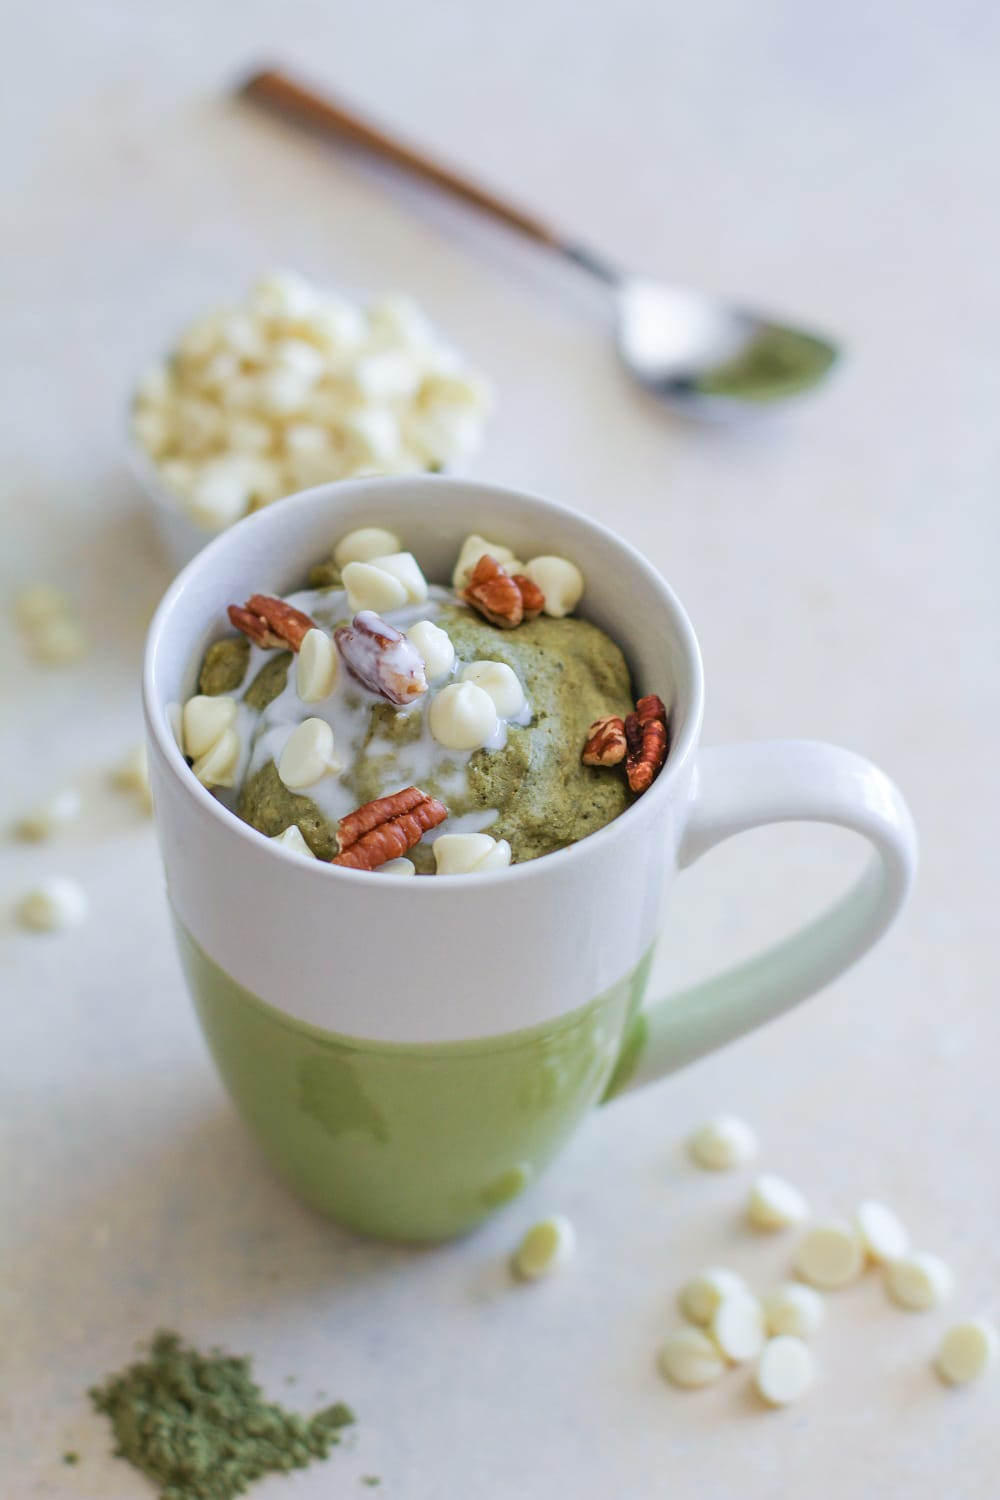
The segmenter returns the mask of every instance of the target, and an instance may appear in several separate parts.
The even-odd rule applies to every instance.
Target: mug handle
[[[632,1027],[605,1097],[610,1098],[669,1073],[776,1017],[830,982],[876,943],[902,909],[917,870],[917,842],[910,811],[894,783],[872,763],[849,751],[819,742],[785,740],[715,747],[699,751],[692,780],[691,804],[678,855],[678,868],[685,869],[726,838],[754,828],[793,820],[828,823],[861,833],[875,850],[865,872],[847,894],[812,923],[753,958],[642,1010]]]

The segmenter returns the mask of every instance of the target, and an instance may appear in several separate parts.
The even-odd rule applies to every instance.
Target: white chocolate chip
[[[659,1350],[658,1363],[662,1376],[675,1385],[688,1390],[703,1387],[719,1379],[726,1369],[726,1362],[711,1338],[700,1329],[688,1327],[679,1330],[668,1338]]]
[[[297,273],[289,270],[275,269],[264,274],[256,282],[251,291],[249,301],[254,313],[263,318],[278,321],[299,321],[312,313],[317,303],[317,293],[308,281]]]
[[[510,844],[505,840],[498,841],[486,834],[442,834],[433,843],[437,875],[448,875],[480,873],[509,866],[511,859]]]
[[[371,563],[351,562],[344,567],[342,576],[350,611],[355,614],[363,610],[372,610],[381,615],[394,609],[401,608],[407,601],[407,591],[405,585],[395,576]]]
[[[756,1153],[757,1145],[755,1136],[751,1128],[745,1121],[733,1115],[721,1115],[701,1126],[689,1140],[689,1152],[696,1165],[708,1170],[729,1170],[746,1164]]]
[[[25,895],[17,906],[16,914],[20,924],[34,931],[56,931],[80,925],[88,916],[89,904],[85,891],[75,880],[63,877],[49,877]]]
[[[384,529],[375,527],[363,527],[350,532],[339,542],[334,551],[334,559],[338,568],[343,569],[351,562],[369,562],[377,556],[397,553],[400,549],[400,541],[396,535]]]
[[[769,1340],[759,1358],[754,1377],[757,1390],[764,1400],[773,1406],[785,1406],[799,1399],[814,1383],[816,1370],[814,1356],[808,1346],[797,1337],[782,1335]]]
[[[912,1252],[887,1265],[885,1277],[886,1288],[893,1301],[907,1310],[922,1311],[938,1306],[951,1296],[954,1284],[953,1274],[949,1266],[937,1255],[927,1252]]]
[[[855,1281],[864,1269],[864,1252],[861,1240],[851,1224],[840,1221],[829,1221],[815,1224],[807,1230],[798,1247],[795,1263],[795,1268],[800,1277],[809,1284],[822,1290],[839,1289]]]
[[[765,1323],[760,1301],[746,1290],[741,1289],[725,1294],[717,1306],[711,1322],[711,1332],[717,1346],[731,1363],[741,1363],[756,1357],[765,1343]]]
[[[446,676],[452,671],[455,663],[455,652],[453,644],[446,631],[429,620],[421,620],[404,632],[424,661],[426,677],[430,681]]]
[[[200,758],[215,744],[226,731],[235,725],[237,717],[237,704],[235,699],[227,695],[208,695],[198,694],[188,700],[183,709],[183,738],[185,754],[192,759]]]
[[[355,459],[359,463],[381,466],[391,462],[396,455],[400,444],[400,430],[398,421],[392,412],[383,407],[373,406],[353,410],[343,418],[342,430]]]
[[[405,350],[393,349],[366,355],[354,366],[351,378],[352,385],[363,400],[375,403],[401,402],[413,397],[420,385],[422,376],[418,362]]]
[[[271,837],[271,841],[293,853],[311,859],[316,858],[297,824],[291,824],[279,834]]]
[[[55,665],[66,665],[74,663],[84,656],[88,648],[88,640],[80,625],[71,617],[53,615],[33,627],[31,631],[31,642],[35,656],[44,663]]]
[[[311,393],[312,383],[294,370],[280,366],[264,371],[256,382],[257,398],[261,412],[275,418],[279,418],[302,414],[305,410]]]
[[[413,554],[408,552],[396,552],[389,554],[383,554],[371,559],[370,566],[379,567],[400,582],[406,591],[406,603],[422,603],[428,598],[428,588],[426,580]]]
[[[229,462],[220,459],[206,464],[192,481],[186,497],[189,513],[198,524],[210,530],[222,530],[246,514],[250,504],[251,492],[244,472]]]
[[[513,1270],[520,1279],[534,1280],[547,1276],[560,1267],[571,1257],[575,1249],[576,1236],[572,1223],[562,1215],[553,1215],[532,1226],[524,1235],[512,1259]]]
[[[982,1317],[953,1324],[945,1333],[939,1346],[935,1361],[937,1372],[946,1383],[953,1385],[969,1384],[985,1375],[997,1361],[1000,1350],[1000,1337],[994,1325]]]
[[[473,662],[464,668],[461,674],[461,682],[472,682],[490,695],[499,717],[510,719],[518,715],[525,707],[526,699],[521,683],[517,675],[506,663],[490,660]]]
[[[803,1222],[808,1214],[808,1203],[804,1196],[796,1187],[774,1174],[765,1173],[758,1176],[752,1184],[747,1204],[746,1219],[754,1228],[765,1231],[779,1230]]]
[[[377,867],[377,873],[395,874],[406,876],[415,876],[416,868],[412,861],[404,857],[400,857],[389,861]]]
[[[767,1331],[771,1336],[790,1335],[800,1338],[806,1338],[818,1331],[825,1319],[825,1307],[822,1297],[813,1287],[796,1282],[786,1282],[777,1286],[764,1296],[762,1303]]]
[[[906,1254],[910,1246],[909,1234],[897,1216],[884,1204],[876,1200],[865,1200],[859,1205],[855,1217],[857,1228],[863,1245],[869,1259],[879,1265],[895,1261]]]
[[[451,581],[456,589],[463,588],[480,558],[488,554],[511,572],[522,572],[522,565],[510,549],[474,533],[469,535],[462,544]]]
[[[584,590],[584,579],[579,569],[567,559],[556,556],[543,555],[530,560],[523,569],[525,575],[533,581],[545,597],[544,613],[555,618],[561,618],[571,613],[577,607]]]
[[[309,718],[302,721],[292,732],[285,744],[278,761],[278,775],[285,786],[291,791],[301,791],[311,787],[327,775],[339,773],[343,766],[335,759],[333,730],[326,721],[318,718]]]
[[[40,583],[26,586],[17,595],[15,601],[15,614],[19,624],[24,628],[29,630],[55,617],[64,617],[70,614],[70,605],[65,595],[54,587]]]
[[[277,341],[273,346],[272,359],[275,367],[290,372],[298,378],[310,385],[315,384],[325,371],[326,361],[322,353],[312,344],[304,340],[293,338],[286,338]]]
[[[113,771],[110,778],[112,786],[118,790],[136,795],[144,808],[148,811],[152,811],[152,802],[147,749],[145,743],[140,743],[133,747]]]
[[[724,1297],[734,1292],[747,1290],[743,1277],[728,1268],[710,1266],[685,1283],[678,1294],[679,1307],[684,1316],[696,1325],[707,1326],[711,1323],[718,1306]]]
[[[472,682],[451,683],[438,692],[431,703],[428,718],[431,731],[436,741],[446,748],[471,751],[486,745],[498,731],[498,718],[495,706],[489,695]]]
[[[308,630],[302,641],[296,660],[296,691],[301,701],[308,704],[322,702],[332,691],[338,675],[338,654],[333,640],[320,628]]]
[[[75,788],[66,788],[55,793],[29,809],[16,823],[15,832],[24,840],[39,841],[49,838],[60,829],[72,823],[79,815],[82,805],[80,793]]]
[[[199,757],[194,760],[192,769],[198,780],[207,787],[217,786],[230,787],[235,784],[235,777],[240,755],[240,740],[235,728],[227,728],[215,742]]]

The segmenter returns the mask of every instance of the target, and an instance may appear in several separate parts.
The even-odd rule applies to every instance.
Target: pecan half
[[[339,853],[331,862],[338,866],[370,871],[392,859],[400,857],[419,842],[425,832],[439,825],[448,815],[447,807],[418,788],[413,785],[400,792],[370,802],[341,820],[338,826]]]
[[[308,615],[278,598],[254,594],[243,607],[230,605],[227,612],[231,623],[257,645],[266,649],[281,648],[298,651],[305,636],[316,624]]]
[[[654,693],[638,699],[635,711],[627,716],[624,726],[627,744],[626,771],[630,789],[637,794],[645,792],[656,778],[665,761],[668,747],[668,734],[666,710],[662,700]]]
[[[595,721],[590,727],[581,758],[584,765],[599,767],[612,767],[617,765],[625,758],[627,747],[625,723],[621,716],[607,715]]]
[[[544,594],[526,575],[511,575],[491,554],[484,554],[479,559],[459,597],[479,612],[490,623],[500,628],[511,629],[538,616],[544,607]]]
[[[351,626],[340,626],[334,633],[334,640],[349,673],[366,688],[393,703],[404,706],[428,691],[424,662],[416,648],[405,636],[373,611],[365,610],[355,616]]]

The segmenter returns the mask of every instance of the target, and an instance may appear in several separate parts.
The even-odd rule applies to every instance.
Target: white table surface
[[[831,1300],[818,1388],[786,1414],[762,1413],[739,1374],[700,1396],[667,1389],[653,1367],[680,1279],[706,1262],[730,1261],[764,1285],[788,1264],[788,1240],[754,1240],[737,1222],[747,1178],[700,1176],[683,1158],[682,1138],[707,1113],[735,1109],[759,1129],[762,1165],[786,1173],[828,1211],[882,1194],[957,1271],[956,1313],[999,1310],[997,861],[998,632],[996,75],[1000,22],[986,5],[652,5],[649,0],[316,4],[92,4],[18,8],[5,23],[5,160],[2,597],[36,576],[65,587],[88,619],[97,649],[75,670],[34,667],[12,629],[0,633],[3,822],[58,784],[88,791],[84,822],[51,845],[0,849],[0,904],[49,871],[80,877],[93,903],[88,925],[57,937],[0,929],[0,1266],[0,1489],[5,1497],[142,1497],[147,1487],[110,1449],[84,1391],[160,1324],[252,1355],[267,1389],[309,1408],[322,1390],[357,1406],[357,1435],[325,1466],[258,1486],[260,1498],[355,1495],[368,1472],[394,1500],[827,1496],[968,1500],[997,1493],[1000,1381],[958,1394],[937,1385],[927,1359],[949,1314],[905,1315],[889,1307],[875,1278]],[[885,764],[910,798],[922,837],[924,870],[908,915],[873,957],[797,1014],[661,1086],[595,1115],[545,1181],[485,1230],[458,1246],[417,1253],[359,1243],[306,1212],[268,1173],[224,1099],[182,990],[150,822],[103,785],[108,768],[139,736],[137,679],[145,620],[167,579],[121,463],[121,406],[132,374],[182,320],[274,262],[359,290],[410,288],[498,382],[503,402],[475,473],[559,496],[613,523],[660,564],[687,604],[705,647],[709,741],[792,733],[839,740]],[[853,357],[828,394],[777,419],[726,431],[680,426],[627,386],[604,344],[600,304],[574,272],[396,181],[222,100],[232,76],[265,56],[300,65],[624,259],[811,317],[843,333]],[[656,970],[659,987],[695,975],[778,934],[840,888],[859,863],[847,836],[798,829],[749,837],[713,855],[677,888]],[[531,1217],[557,1208],[576,1221],[580,1252],[563,1277],[532,1289],[510,1286],[503,1259]]]

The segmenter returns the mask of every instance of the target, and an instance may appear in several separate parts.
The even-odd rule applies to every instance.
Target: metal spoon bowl
[[[560,235],[548,225],[359,117],[352,109],[321,96],[279,72],[268,69],[255,74],[241,86],[241,95],[295,123],[366,149],[489,214],[570,261],[601,281],[615,297],[618,315],[617,349],[629,373],[659,400],[687,416],[721,419],[762,411],[816,388],[830,372],[840,353],[830,338],[754,313],[691,290],[622,272],[600,255]]]

